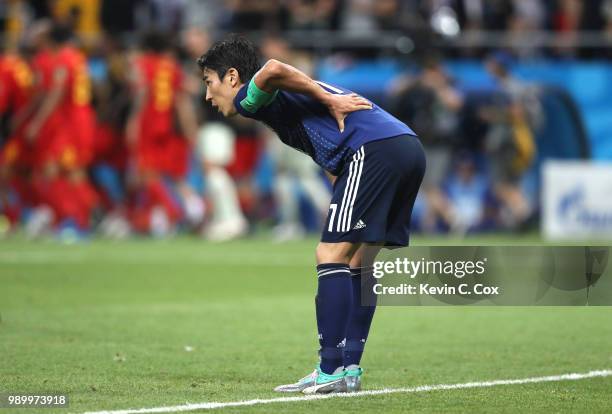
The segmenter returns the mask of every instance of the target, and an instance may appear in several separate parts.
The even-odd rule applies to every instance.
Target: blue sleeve
[[[258,119],[257,114],[258,111],[254,113],[248,111],[241,106],[241,101],[245,99],[247,95],[248,84],[244,84],[240,89],[235,97],[233,102],[236,109],[239,114],[245,117],[254,119]]]

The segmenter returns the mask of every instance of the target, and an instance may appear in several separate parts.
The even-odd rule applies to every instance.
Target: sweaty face
[[[230,69],[221,80],[216,72],[209,69],[203,69],[203,79],[206,89],[206,93],[205,97],[206,101],[211,103],[211,105],[226,117],[233,116],[237,114],[233,101],[241,85],[238,79],[237,73],[234,69]]]

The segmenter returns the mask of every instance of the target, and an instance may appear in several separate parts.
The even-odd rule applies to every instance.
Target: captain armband
[[[240,101],[240,105],[247,111],[251,113],[254,113],[262,107],[269,105],[276,97],[278,93],[278,90],[275,90],[272,94],[261,90],[255,83],[253,78],[249,83],[247,91],[247,95],[244,99]]]

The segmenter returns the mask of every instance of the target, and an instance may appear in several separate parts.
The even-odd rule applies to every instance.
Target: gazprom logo
[[[612,209],[598,208],[589,206],[586,201],[585,190],[579,187],[575,187],[560,198],[557,210],[559,217],[569,223],[573,223],[599,231],[612,227]]]

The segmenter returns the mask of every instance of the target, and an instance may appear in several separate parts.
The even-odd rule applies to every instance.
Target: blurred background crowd
[[[612,89],[607,58],[612,57],[612,0],[11,0],[0,1],[3,49],[0,64],[0,233],[25,232],[29,238],[52,234],[70,241],[98,234],[116,239],[142,234],[163,237],[186,232],[215,240],[224,240],[268,230],[281,242],[319,229],[327,213],[331,189],[322,172],[305,156],[282,145],[272,132],[246,118],[223,119],[204,102],[202,80],[195,61],[213,42],[228,33],[242,33],[258,44],[263,59],[275,58],[291,64],[318,79],[348,87],[380,104],[417,131],[427,151],[428,170],[412,219],[415,231],[460,234],[493,231],[528,231],[538,224],[540,208],[540,165],[546,158],[612,158],[604,84]]]

